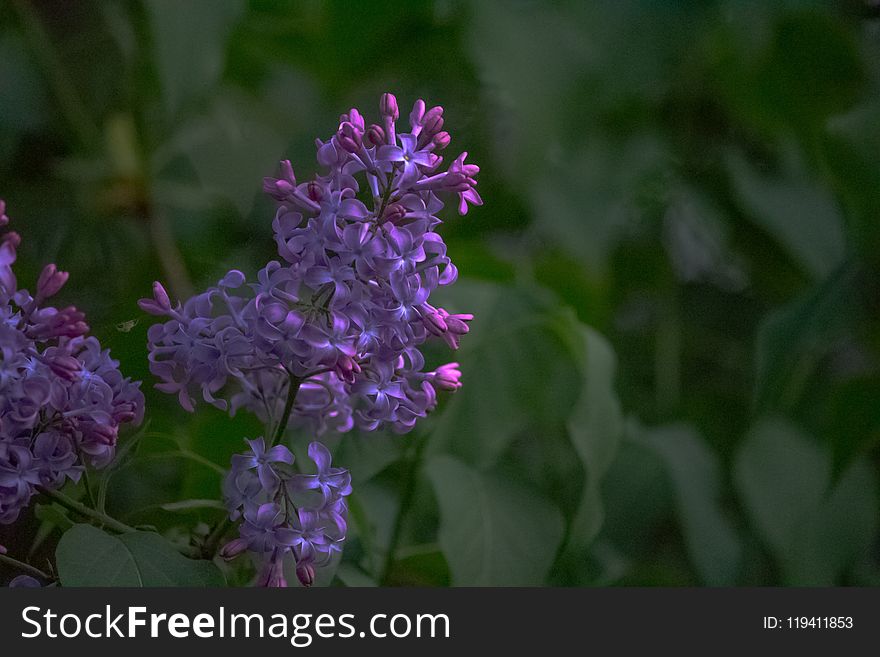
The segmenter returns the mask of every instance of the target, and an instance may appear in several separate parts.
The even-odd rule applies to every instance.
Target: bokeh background
[[[407,109],[417,96],[444,106],[453,149],[481,165],[480,190],[486,203],[463,218],[450,212],[444,234],[462,279],[445,293],[446,306],[478,315],[459,354],[466,386],[408,437],[351,434],[327,441],[354,476],[351,532],[342,563],[323,579],[337,585],[880,585],[878,522],[880,393],[880,8],[876,2],[581,2],[464,1],[342,2],[244,0],[1,0],[0,5],[0,193],[23,240],[18,279],[33,282],[44,262],[53,261],[72,275],[62,299],[86,310],[95,334],[145,387],[150,421],[130,459],[112,475],[108,508],[129,523],[151,524],[172,537],[223,515],[212,503],[230,455],[263,429],[252,419],[205,408],[190,416],[153,388],[146,360],[147,317],[135,305],[160,278],[180,297],[214,282],[231,266],[252,274],[273,255],[271,203],[260,193],[260,180],[288,156],[302,179],[315,171],[313,138],[332,135],[340,114],[354,105],[374,118],[380,92],[393,90]],[[13,554],[46,564],[66,520],[41,505],[0,536]]]

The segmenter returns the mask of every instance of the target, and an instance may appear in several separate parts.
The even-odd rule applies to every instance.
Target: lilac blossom
[[[86,466],[103,467],[113,458],[120,428],[128,424],[139,424],[143,416],[144,399],[138,384],[122,376],[116,362],[94,337],[89,337],[84,315],[74,307],[57,308],[46,304],[46,300],[56,295],[69,278],[53,264],[47,265],[39,276],[34,295],[20,288],[12,268],[20,238],[14,231],[0,235],[0,523],[14,522],[40,486],[52,489],[60,488],[69,480],[78,481]],[[0,226],[9,225],[4,203],[0,200]]]
[[[428,302],[435,288],[453,283],[458,275],[438,231],[444,196],[457,197],[460,214],[483,202],[476,190],[477,165],[465,164],[466,153],[459,154],[444,171],[440,153],[452,140],[444,128],[443,109],[417,101],[410,115],[409,131],[398,131],[399,108],[393,94],[383,94],[380,103],[381,124],[368,125],[356,108],[341,116],[338,130],[329,140],[316,142],[318,161],[326,170],[309,182],[298,181],[288,160],[281,163],[281,177],[264,179],[263,189],[280,204],[272,224],[279,257],[259,270],[256,282],[246,285],[243,273],[233,270],[215,286],[181,304],[172,305],[161,283],[154,284],[153,297],[139,302],[146,312],[168,318],[148,333],[151,371],[160,379],[159,390],[177,395],[182,407],[192,411],[198,399],[232,413],[244,407],[268,423],[280,417],[289,385],[300,385],[289,423],[316,431],[389,428],[406,433],[436,405],[437,393],[458,390],[460,380],[451,381],[448,368],[425,372],[420,347],[428,339],[439,339],[456,350],[472,316],[435,307]]]
[[[166,318],[148,329],[149,364],[161,391],[175,395],[183,408],[192,412],[199,400],[233,414],[242,409],[255,413],[266,425],[274,425],[272,447],[260,439],[249,441],[250,453],[235,456],[223,489],[231,520],[241,520],[240,535],[220,551],[227,559],[249,550],[260,563],[258,585],[286,586],[282,564],[291,554],[300,583],[311,586],[317,570],[339,551],[345,537],[346,497],[351,491],[349,472],[331,467],[328,449],[314,441],[308,450],[316,471],[311,474],[298,473],[288,448],[275,445],[289,427],[300,427],[317,436],[332,431],[391,429],[405,434],[436,407],[439,392],[456,392],[462,385],[457,362],[428,370],[421,349],[427,340],[439,340],[455,351],[473,315],[451,312],[430,303],[432,292],[457,280],[457,270],[438,231],[445,198],[457,198],[460,215],[483,202],[476,190],[478,166],[466,163],[463,152],[444,170],[442,152],[452,140],[444,128],[443,109],[417,100],[409,117],[409,131],[398,131],[399,108],[395,96],[385,93],[380,100],[381,124],[368,124],[356,108],[342,115],[334,136],[316,142],[318,164],[325,170],[310,181],[298,181],[289,160],[281,163],[279,178],[264,178],[263,190],[279,204],[272,225],[278,258],[267,263],[249,284],[243,273],[232,269],[212,288],[174,305],[160,282],[154,284],[152,297],[138,302],[145,312]]]
[[[313,583],[316,569],[326,565],[341,548],[347,530],[345,497],[351,493],[351,479],[347,470],[331,467],[331,453],[321,444],[313,441],[307,450],[314,464],[315,474],[299,473],[294,467],[294,457],[286,447],[277,445],[267,450],[263,438],[247,441],[250,451],[233,457],[231,469],[224,483],[225,501],[232,520],[243,518],[239,531],[239,537],[227,543],[219,553],[228,560],[248,551],[259,564],[257,584],[263,586],[287,586],[283,568],[284,560],[291,560],[300,582],[307,587]]]

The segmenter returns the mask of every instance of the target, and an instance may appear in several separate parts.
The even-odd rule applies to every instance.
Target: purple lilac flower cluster
[[[398,106],[394,95],[383,94],[380,104],[381,123],[368,125],[356,108],[342,115],[337,132],[327,141],[317,140],[317,159],[326,172],[310,181],[297,183],[290,161],[281,162],[282,176],[264,180],[264,190],[279,203],[273,225],[280,261],[273,260],[259,271],[256,282],[246,286],[244,274],[233,269],[215,286],[181,304],[173,305],[163,287],[156,283],[153,298],[139,302],[146,312],[169,317],[169,321],[152,326],[148,334],[151,370],[161,381],[157,388],[178,396],[182,406],[192,411],[196,396],[230,413],[246,407],[267,422],[282,415],[288,390],[297,390],[291,421],[319,434],[329,430],[376,429],[385,425],[404,433],[436,406],[437,391],[454,391],[462,385],[456,362],[427,371],[420,347],[429,337],[441,338],[453,350],[468,329],[469,314],[453,314],[428,302],[436,287],[453,283],[458,273],[437,230],[443,195],[456,196],[460,214],[483,202],[476,190],[477,166],[465,163],[466,153],[457,156],[443,171],[441,151],[451,143],[449,133],[443,130],[443,109],[417,100],[409,117],[409,132],[397,133]]]
[[[293,557],[297,579],[305,586],[311,586],[315,579],[315,569],[327,564],[341,548],[347,530],[345,497],[351,493],[351,479],[347,470],[331,467],[331,454],[320,442],[311,442],[308,453],[317,471],[313,474],[303,474],[293,470],[294,456],[287,447],[280,444],[267,449],[263,438],[248,441],[250,452],[233,456],[231,469],[224,483],[224,497],[233,519],[242,519],[239,537],[226,544],[221,551],[221,557],[231,559],[246,551],[253,553],[260,564],[257,585],[279,587],[287,586],[284,571],[284,560],[289,555]]]
[[[62,486],[67,479],[78,480],[86,464],[103,468],[113,457],[121,425],[141,422],[144,410],[144,398],[137,383],[122,376],[116,362],[94,337],[86,337],[88,330],[83,313],[71,306],[59,309],[45,303],[66,284],[68,275],[49,263],[40,274],[34,295],[19,287],[12,268],[20,238],[16,232],[0,234],[0,523],[12,523],[34,494],[37,486],[55,489]],[[8,225],[4,202],[0,200],[0,228]]]

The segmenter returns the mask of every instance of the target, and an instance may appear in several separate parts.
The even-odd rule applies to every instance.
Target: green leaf
[[[675,493],[677,510],[689,553],[704,584],[711,586],[729,586],[735,584],[742,553],[742,544],[731,522],[721,507],[720,497],[722,484],[720,466],[717,456],[701,436],[691,428],[683,425],[673,425],[652,429],[634,427],[630,439],[655,453],[663,463]]]
[[[740,153],[731,153],[728,158],[728,168],[738,197],[752,218],[773,237],[806,272],[817,279],[827,276],[842,261],[845,244],[844,222],[840,208],[827,188],[809,175],[792,146],[784,154],[783,171],[774,175],[762,175]]]
[[[571,440],[583,464],[586,476],[582,496],[569,531],[567,550],[579,553],[586,549],[600,530],[604,516],[601,494],[602,479],[613,461],[619,447],[622,428],[622,419],[620,405],[614,387],[616,359],[611,347],[603,337],[592,329],[585,327],[580,331],[583,344],[581,363],[583,374],[583,385],[578,399],[568,419],[567,426]]]
[[[831,457],[818,445],[782,419],[766,419],[757,424],[746,438],[736,457],[734,468],[735,483],[752,522],[780,565],[787,584],[828,585],[839,584],[848,567],[869,547],[877,532],[877,475],[862,461],[855,461],[832,487]]]
[[[819,357],[826,353],[832,338],[852,320],[858,278],[856,268],[845,264],[805,295],[769,313],[759,326],[756,347],[757,361],[756,366],[755,403],[757,408],[762,411],[789,406],[797,399],[806,377],[810,375]]]
[[[189,100],[208,90],[216,83],[223,71],[227,39],[232,29],[243,13],[244,5],[243,0],[190,0],[183,2],[172,0],[146,0],[146,10],[151,26],[157,67],[163,90],[164,99],[170,113],[174,113]]]
[[[756,425],[745,439],[735,459],[734,468],[735,483],[755,526],[766,542],[777,556],[784,556],[794,542],[797,528],[821,503],[830,473],[830,468],[819,446],[806,438],[794,427],[782,419],[767,419]]]
[[[453,586],[529,586],[543,584],[563,536],[563,520],[560,511],[533,491],[518,486],[514,483],[479,471],[451,457],[438,455],[427,462],[426,471],[435,491],[440,508],[439,542],[450,568]]]
[[[87,524],[77,524],[64,534],[56,550],[56,561],[62,585],[69,587],[99,586],[162,587],[190,586],[194,587],[225,586],[224,576],[215,565],[209,561],[188,559],[180,554],[175,548],[158,534],[138,531],[114,536]]]
[[[154,153],[151,165],[157,176],[160,188],[169,181],[164,169],[177,156],[184,155],[189,159],[202,185],[201,194],[232,203],[243,216],[250,210],[257,195],[252,181],[274,172],[285,144],[265,107],[243,93],[232,89],[225,89],[213,97],[206,112],[194,117],[178,129],[170,141]],[[175,205],[173,198],[161,198],[169,205]],[[198,232],[198,226],[193,226],[188,229]]]
[[[16,102],[3,102],[0,107],[0,171],[12,163],[14,151],[24,133],[41,128],[48,118],[49,114],[48,109],[51,105],[47,100],[43,80],[38,69],[30,58],[28,45],[15,33],[7,31],[0,38],[0,85],[6,98],[14,98]]]
[[[867,553],[877,533],[879,522],[876,473],[863,461],[856,461],[845,472],[832,492],[815,511],[796,529],[794,542],[797,547],[794,551],[787,567],[789,584],[796,585],[824,585],[829,586],[841,583],[841,576],[857,558]]]
[[[336,577],[345,587],[365,588],[367,587],[371,588],[379,586],[372,577],[368,575],[356,565],[349,563],[342,563],[337,570]]]
[[[573,346],[571,336],[580,326],[568,310],[560,310],[558,301],[534,289],[461,280],[452,288],[440,295],[442,305],[455,312],[479,310],[454,359],[460,362],[465,386],[450,397],[436,419],[428,449],[431,453],[450,452],[479,467],[491,467],[516,436],[544,430],[549,424],[563,424],[579,392],[581,375],[577,368],[580,345]]]

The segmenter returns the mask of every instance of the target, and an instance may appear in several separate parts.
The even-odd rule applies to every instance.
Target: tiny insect
[[[138,318],[121,322],[116,325],[116,329],[120,332],[127,333],[131,331],[139,322]]]

